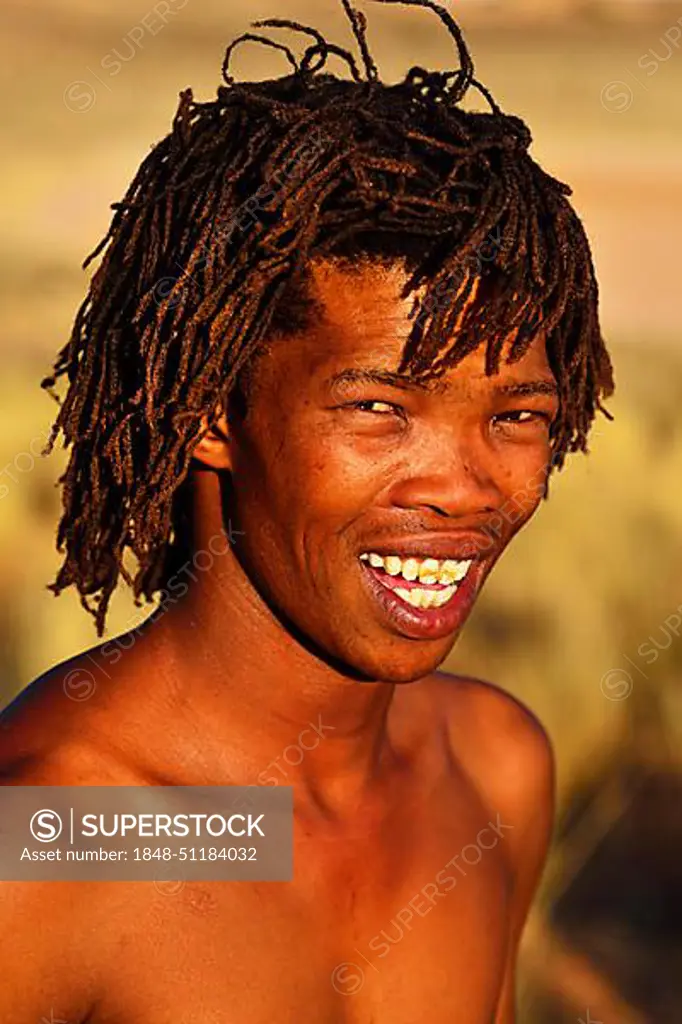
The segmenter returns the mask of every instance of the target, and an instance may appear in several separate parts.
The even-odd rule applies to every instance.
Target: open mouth
[[[482,565],[475,559],[439,559],[431,556],[419,557],[412,555],[384,554],[368,551],[359,556],[368,589],[394,628],[401,633],[414,639],[441,639],[457,631],[463,623],[474,601],[482,575]]]
[[[455,596],[459,585],[466,577],[473,560],[456,560],[450,559],[440,560],[430,557],[422,559],[413,557],[403,558],[397,555],[383,556],[372,551],[361,555],[360,560],[367,563],[378,581],[384,586],[392,590],[396,595],[413,608],[424,609],[444,607]]]

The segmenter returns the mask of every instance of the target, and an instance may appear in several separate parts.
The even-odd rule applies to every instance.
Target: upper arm
[[[0,881],[0,960],[3,966],[3,979],[0,988],[0,1021],[10,1021],[14,1024],[55,1024],[59,1021],[79,1024],[87,1019],[95,1001],[95,970],[93,956],[99,947],[94,914],[98,884],[93,882],[41,881]],[[0,778],[2,786],[56,786],[77,783],[70,775],[71,749],[66,745],[47,756],[27,753],[23,758],[0,764]],[[88,907],[88,918],[84,919],[83,909]]]
[[[3,979],[0,988],[0,1019],[15,1024],[36,1024],[61,1021],[78,1024],[86,1019],[93,1002],[89,980],[84,969],[84,958],[80,956],[73,926],[76,919],[76,901],[83,898],[73,883],[44,882],[0,882],[0,954],[3,966]]]
[[[88,1019],[101,993],[101,975],[111,944],[111,917],[106,910],[111,906],[109,883],[85,881],[0,881],[0,960],[4,974],[0,986],[0,1021],[15,1024],[80,1024]],[[68,699],[63,683],[65,676],[59,669],[38,680],[0,715],[0,785],[17,786],[135,785],[140,775],[127,768],[85,719],[83,705]]]
[[[546,732],[529,710],[509,695],[487,683],[465,682],[464,712],[461,706],[452,715],[460,720],[453,723],[453,749],[464,749],[467,767],[487,808],[506,827],[501,829],[504,839],[499,848],[505,857],[510,883],[506,967],[494,1024],[514,1024],[514,981],[516,957],[525,922],[541,877],[551,838],[554,820],[555,765],[552,747]]]
[[[530,728],[519,745],[517,756],[511,768],[515,777],[498,801],[504,807],[503,820],[514,826],[506,835],[506,851],[512,885],[508,926],[508,941],[506,967],[494,1024],[513,1024],[514,1019],[516,958],[524,926],[536,891],[539,884],[550,844],[554,815],[554,761],[551,746],[544,732],[537,726]]]

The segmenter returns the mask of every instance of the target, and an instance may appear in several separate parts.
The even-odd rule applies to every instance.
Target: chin
[[[388,684],[407,684],[418,681],[431,674],[439,668],[454,646],[457,637],[453,637],[444,649],[441,645],[430,651],[410,652],[410,656],[400,655],[395,649],[378,658],[376,652],[361,663],[356,659],[353,667],[358,681],[376,681]]]

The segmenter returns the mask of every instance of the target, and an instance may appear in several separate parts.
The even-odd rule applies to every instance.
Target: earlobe
[[[222,414],[211,428],[204,433],[196,444],[191,456],[206,467],[217,470],[231,470],[230,440],[229,429],[226,417]]]

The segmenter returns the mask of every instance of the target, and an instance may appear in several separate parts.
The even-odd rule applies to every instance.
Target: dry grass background
[[[666,1002],[653,1004],[645,988],[627,996],[623,955],[598,958],[584,933],[595,925],[588,913],[568,945],[558,945],[547,916],[571,878],[583,875],[601,836],[611,834],[633,801],[633,778],[676,763],[681,727],[682,630],[672,617],[682,602],[682,358],[679,327],[682,140],[682,51],[664,44],[664,35],[681,15],[674,5],[613,5],[606,9],[556,13],[550,4],[537,10],[471,2],[449,5],[466,29],[479,74],[505,108],[527,118],[536,139],[533,152],[549,171],[570,182],[593,244],[602,293],[603,322],[615,359],[618,393],[611,406],[616,422],[598,422],[590,457],[574,456],[554,481],[550,500],[503,558],[448,666],[494,680],[527,702],[547,725],[557,750],[562,824],[527,936],[521,1020],[539,1024],[577,1020],[590,999],[593,1020],[677,1022],[682,1016],[672,968],[649,987],[666,989]],[[224,44],[256,18],[276,14],[315,24],[331,38],[349,40],[337,2],[189,0],[152,33],[131,49],[131,34],[153,7],[149,0],[120,0],[115,7],[78,0],[4,0],[0,80],[5,98],[0,261],[2,375],[0,382],[0,702],[6,701],[40,671],[96,641],[90,623],[72,593],[56,599],[44,589],[60,561],[52,546],[59,504],[54,484],[64,456],[36,459],[56,408],[37,386],[68,331],[87,279],[79,264],[107,229],[110,203],[119,199],[141,158],[169,126],[180,89],[192,84],[198,97],[213,95]],[[451,39],[427,11],[367,4],[373,50],[386,80],[398,79],[411,64],[453,67]],[[280,74],[279,55],[247,44],[235,57],[234,71],[245,78]],[[125,592],[113,601],[109,635],[113,636],[141,617]],[[664,811],[652,849],[666,847],[665,818],[679,814],[679,804]],[[637,650],[643,643],[661,645],[651,664]],[[619,906],[642,898],[628,881]],[[101,65],[105,57],[122,60],[117,76]],[[665,946],[682,958],[679,930]],[[639,883],[652,889],[653,860]],[[650,892],[651,918],[661,914]]]

